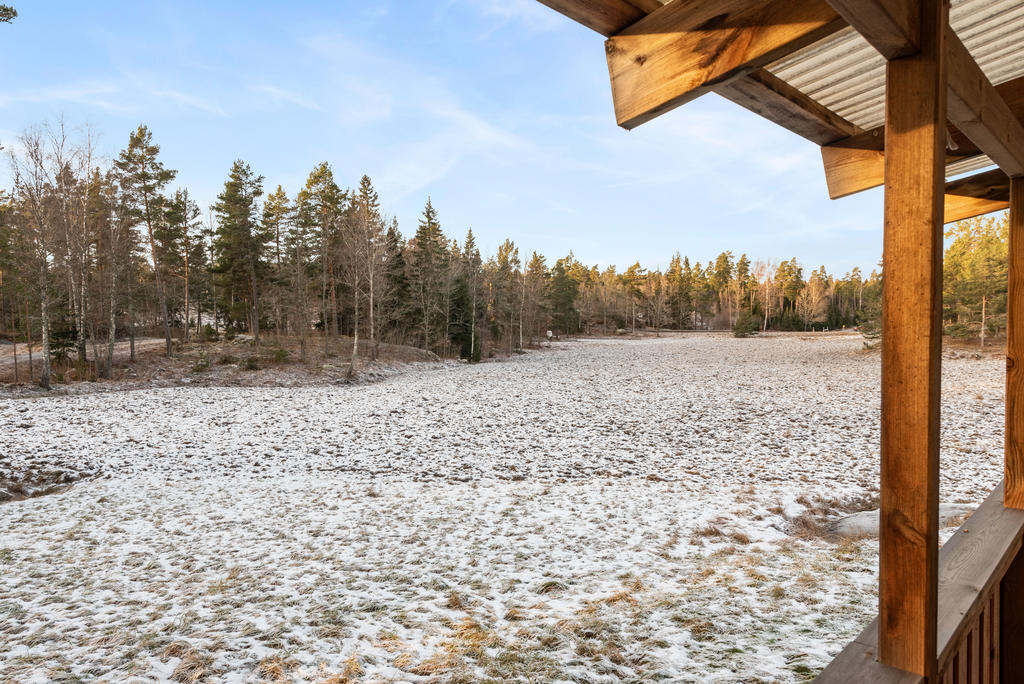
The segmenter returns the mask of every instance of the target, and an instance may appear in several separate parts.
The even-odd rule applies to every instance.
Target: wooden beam
[[[538,0],[543,4],[587,27],[606,36],[612,35],[636,22],[661,5],[657,0]]]
[[[944,211],[944,223],[950,223],[997,211],[1005,210],[1009,206],[1010,180],[999,168],[968,177],[948,182],[945,188]]]
[[[919,18],[917,14],[917,3],[913,0],[829,0],[830,5],[873,46],[888,59],[911,55],[918,50],[920,28]]]
[[[946,84],[943,46],[949,10],[944,0],[919,0],[921,33],[920,53],[886,63],[886,136],[883,265],[884,269],[881,415],[881,511],[879,577],[879,661],[935,680],[936,656],[938,529],[938,494],[943,222],[942,201],[944,186]]]
[[[691,100],[732,79],[745,75],[835,32],[847,25],[824,0],[687,0],[670,2],[607,40],[606,50],[617,122],[629,130]]]
[[[1011,177],[1024,176],[1024,127],[1015,115],[952,29],[947,26],[946,35],[949,88],[948,111],[949,120]]]
[[[1004,462],[1005,487],[1004,506],[1024,509],[1024,179],[1011,179],[1010,184],[1009,238],[1007,313],[1007,341],[1005,439]]]
[[[820,145],[824,145],[858,135],[862,130],[764,69],[760,69],[743,78],[735,79],[715,89],[717,94],[799,135]]]
[[[822,148],[822,157],[830,199],[836,199],[882,185],[884,166],[884,126],[841,139]],[[1017,120],[1024,121],[1024,76],[995,86],[996,91],[1006,103]],[[952,126],[948,132],[952,144],[947,151],[947,164],[979,155],[983,152],[959,129]]]
[[[715,89],[718,94],[820,145],[855,135],[861,130],[765,70],[761,69],[753,72],[747,77],[734,79]],[[662,6],[661,0],[604,0],[600,2],[585,0],[539,0],[543,3],[572,19],[606,36],[614,35]]]

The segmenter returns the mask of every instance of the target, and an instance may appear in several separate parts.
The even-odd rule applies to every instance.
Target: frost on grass
[[[838,514],[873,507],[878,471],[878,357],[857,353],[859,338],[782,336],[751,340],[715,337],[572,342],[496,364],[423,367],[372,386],[291,388],[182,388],[0,402],[5,467],[14,471],[39,462],[72,470],[83,464],[104,474],[58,495],[0,504],[0,681],[434,682],[803,681],[820,669],[875,614],[876,541],[835,538],[823,533]],[[1003,371],[998,361],[957,359],[944,361],[942,500],[977,504],[1000,479]]]

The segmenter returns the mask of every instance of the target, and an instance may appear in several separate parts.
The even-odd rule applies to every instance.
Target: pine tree
[[[299,193],[296,200],[296,219],[306,229],[314,232],[317,238],[320,279],[321,324],[324,332],[323,343],[323,352],[326,357],[329,353],[328,332],[335,336],[339,335],[337,297],[337,265],[342,221],[348,205],[347,193],[343,192],[336,183],[330,165],[324,161],[311,172],[304,187]]]
[[[128,147],[121,151],[114,163],[122,189],[137,221],[146,227],[150,246],[150,254],[163,323],[167,356],[172,356],[172,346],[167,296],[164,279],[164,265],[160,258],[156,233],[163,220],[164,199],[161,193],[164,187],[174,179],[177,172],[166,168],[158,159],[160,147],[153,142],[152,134],[145,125],[141,125],[130,134]]]
[[[270,238],[270,251],[268,255],[270,264],[270,272],[268,285],[273,301],[275,332],[280,336],[283,326],[283,306],[284,292],[288,282],[284,269],[286,242],[288,227],[293,215],[293,209],[287,194],[279,184],[275,191],[269,194],[264,202],[262,218],[262,232]]]

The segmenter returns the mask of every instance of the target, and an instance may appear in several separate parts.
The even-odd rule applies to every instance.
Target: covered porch
[[[881,406],[881,508],[878,617],[818,676],[820,682],[1024,682],[1024,426],[1024,99],[1024,3],[1015,0],[810,0],[539,0],[607,38],[605,44],[616,122],[628,130],[712,91],[819,145],[829,194],[834,199],[884,185],[884,271]],[[1005,480],[940,550],[938,541],[940,388],[943,224],[1009,208],[1010,230],[1007,339]]]

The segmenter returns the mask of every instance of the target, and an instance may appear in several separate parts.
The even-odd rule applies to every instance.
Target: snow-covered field
[[[875,613],[876,540],[837,540],[819,533],[828,516],[871,507],[877,480],[879,356],[861,352],[859,336],[794,336],[742,339],[720,336],[570,342],[494,364],[421,366],[374,385],[296,388],[187,388],[0,401],[0,458],[13,471],[64,464],[104,473],[61,494],[0,505],[0,681],[209,681],[436,682],[803,681],[820,669]],[[963,358],[944,361],[942,501],[978,504],[1001,477],[1003,363]]]

